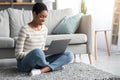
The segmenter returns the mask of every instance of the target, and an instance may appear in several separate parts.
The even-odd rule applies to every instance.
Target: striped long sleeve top
[[[20,29],[19,35],[18,33],[18,38],[16,43],[15,54],[16,59],[21,59],[22,58],[32,50],[36,48],[38,48],[44,50],[45,46],[46,39],[48,31],[47,27],[44,25],[42,25],[42,29],[40,31],[36,31],[34,30],[30,27],[28,26],[30,25],[27,25],[23,27]]]

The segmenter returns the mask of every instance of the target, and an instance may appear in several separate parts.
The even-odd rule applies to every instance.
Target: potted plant
[[[87,12],[87,8],[85,4],[85,0],[81,0],[81,13],[86,14]]]

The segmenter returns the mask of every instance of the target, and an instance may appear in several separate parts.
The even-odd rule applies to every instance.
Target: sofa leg
[[[91,54],[89,52],[88,56],[90,64],[92,64]]]

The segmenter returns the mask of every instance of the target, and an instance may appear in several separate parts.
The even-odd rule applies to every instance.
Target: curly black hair
[[[37,14],[43,11],[43,10],[47,10],[48,11],[47,7],[44,3],[38,2],[34,4],[32,10],[32,12],[35,12]]]

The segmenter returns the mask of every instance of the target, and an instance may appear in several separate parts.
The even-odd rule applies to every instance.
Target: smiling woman
[[[49,56],[46,57],[45,52],[46,52],[45,47],[46,40],[47,38],[48,30],[45,24],[42,23],[45,22],[48,14],[48,10],[46,5],[43,3],[38,2],[33,5],[32,11],[33,17],[32,21],[31,21],[22,27],[21,28],[19,32],[19,33],[16,44],[15,51],[15,56],[17,60],[17,67],[19,71],[26,72],[30,72],[30,76],[38,75],[42,73],[45,73],[49,71],[54,71],[60,69],[62,69],[62,66],[70,62],[73,58],[73,52],[69,51],[61,52],[61,54],[56,54]]]

